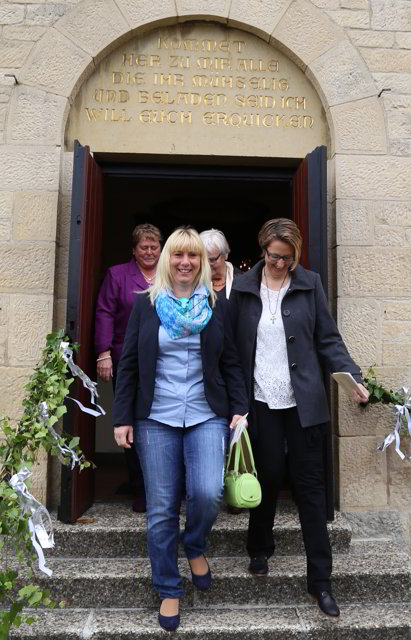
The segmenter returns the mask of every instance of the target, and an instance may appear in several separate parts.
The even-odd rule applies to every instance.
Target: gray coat
[[[341,371],[350,372],[357,382],[363,382],[360,369],[350,356],[334,321],[328,310],[328,305],[319,275],[298,265],[291,276],[290,286],[281,303],[290,375],[302,428],[326,422],[330,419],[322,366],[331,373]],[[229,307],[237,346],[245,375],[249,404],[252,405],[255,354],[258,324],[262,313],[262,304],[260,296],[261,275],[265,260],[261,260],[248,272],[236,279],[230,297]],[[272,355],[273,368],[275,366],[275,351]]]

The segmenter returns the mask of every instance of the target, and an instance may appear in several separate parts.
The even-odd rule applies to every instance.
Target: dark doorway
[[[92,156],[89,149],[76,142],[74,163],[67,322],[66,330],[71,340],[81,344],[79,363],[91,378],[95,379],[95,356],[93,348],[94,315],[97,292],[107,267],[129,261],[131,254],[131,232],[137,223],[151,222],[160,228],[165,238],[177,227],[183,224],[193,226],[199,231],[213,227],[224,231],[232,250],[230,260],[237,266],[252,266],[260,256],[256,235],[264,221],[274,217],[288,217],[295,220],[302,231],[304,243],[303,265],[319,272],[327,290],[326,153],[326,147],[319,147],[302,160],[285,161],[270,159],[271,167],[257,158],[254,166],[240,166],[241,159],[216,158],[214,165],[202,165],[194,157],[191,165],[185,156],[180,164],[175,156],[162,160],[170,163],[138,162],[135,158]],[[74,522],[94,500],[117,499],[128,496],[117,491],[126,480],[124,456],[114,448],[110,421],[111,405],[110,399],[105,405],[108,417],[104,428],[101,417],[95,430],[95,420],[81,414],[76,407],[69,407],[64,422],[64,430],[87,443],[86,455],[98,463],[98,471],[79,474],[63,468],[59,518],[65,522]],[[333,484],[331,435],[326,444],[328,517],[333,518]],[[99,444],[99,437],[103,432],[110,447]],[[80,385],[76,382],[77,392],[81,395]]]

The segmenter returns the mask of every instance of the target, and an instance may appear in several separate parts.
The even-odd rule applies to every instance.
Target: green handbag
[[[257,507],[261,501],[261,488],[258,480],[254,462],[250,440],[246,428],[242,434],[240,440],[230,447],[225,473],[224,486],[224,499],[227,504],[234,507],[243,508],[250,508]],[[234,457],[234,464],[232,461]]]

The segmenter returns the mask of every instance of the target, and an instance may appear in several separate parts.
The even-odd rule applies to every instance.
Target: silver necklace
[[[154,275],[150,277],[146,275],[140,266],[140,270],[145,280],[150,284],[155,277],[156,273],[154,273]]]
[[[273,325],[275,322],[278,306],[280,298],[280,293],[288,274],[288,272],[286,272],[278,292],[275,309],[272,313],[271,306],[270,293],[270,289],[268,284],[268,280],[266,274],[265,267],[264,269],[264,275],[266,282],[267,290],[268,302],[269,310],[271,317],[271,321]]]

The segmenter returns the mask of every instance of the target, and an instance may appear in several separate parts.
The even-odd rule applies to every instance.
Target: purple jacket
[[[95,350],[97,355],[110,349],[112,358],[114,370],[116,370],[121,356],[126,329],[136,296],[136,292],[146,290],[149,286],[137,265],[134,256],[128,263],[116,265],[109,268],[100,289],[97,301],[95,331]]]

